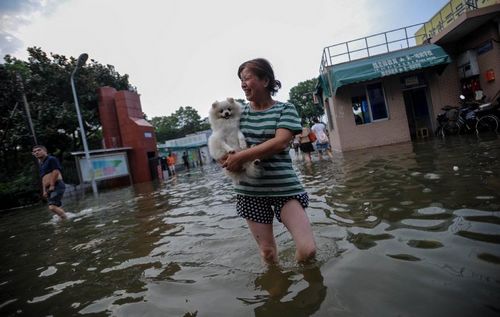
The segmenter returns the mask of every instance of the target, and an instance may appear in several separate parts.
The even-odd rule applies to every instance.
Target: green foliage
[[[27,49],[29,54],[28,61],[24,61],[8,55],[4,57],[4,63],[0,65],[0,179],[5,183],[20,181],[18,188],[24,184],[18,176],[26,165],[30,164],[31,156],[23,157],[22,153],[30,153],[34,141],[28,126],[23,94],[26,98],[38,143],[46,145],[50,153],[54,153],[62,159],[68,158],[70,152],[82,149],[70,79],[71,73],[75,68],[77,59],[73,57],[68,58],[62,55],[45,53],[41,48],[32,47]],[[98,116],[98,103],[96,89],[102,86],[111,86],[118,90],[131,89],[128,79],[128,75],[120,75],[112,65],[103,65],[94,60],[90,60],[87,64],[81,67],[75,75],[75,84],[79,99],[79,104],[89,144],[95,144],[100,145],[100,124]],[[2,186],[0,194],[7,190]]]
[[[19,172],[14,178],[8,179],[2,179],[0,182],[0,201],[2,201],[2,209],[6,209],[28,204],[38,200],[40,196],[41,191],[39,188],[38,177],[37,179],[38,171],[35,164],[36,164],[33,157],[31,157],[24,169],[17,171]]]
[[[180,107],[176,112],[169,116],[155,117],[151,118],[151,123],[155,128],[157,140],[160,144],[166,141],[166,140],[178,138],[200,131],[206,130],[210,128],[209,124],[203,121],[197,111],[197,110],[189,106],[185,107]]]
[[[305,81],[301,82],[296,86],[292,87],[289,94],[290,99],[288,101],[295,105],[300,116],[304,122],[311,122],[313,118],[321,117],[324,113],[324,109],[318,104],[314,104],[313,95],[316,89],[317,80],[315,79]]]

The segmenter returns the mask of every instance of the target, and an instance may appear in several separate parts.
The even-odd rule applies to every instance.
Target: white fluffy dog
[[[228,98],[224,101],[215,101],[212,106],[209,112],[209,119],[212,131],[208,141],[209,153],[216,160],[218,160],[228,153],[233,153],[248,148],[243,134],[239,128],[240,118],[242,111],[242,106],[232,98]],[[243,167],[244,171],[240,173],[231,172],[226,170],[226,174],[232,178],[235,183],[239,183],[245,176],[256,177],[260,174],[259,160],[245,163]]]

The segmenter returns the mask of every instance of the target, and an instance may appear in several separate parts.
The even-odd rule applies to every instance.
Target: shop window
[[[359,125],[373,122],[379,120],[388,119],[388,114],[384,92],[381,83],[375,83],[353,89],[352,94],[352,109],[356,125]]]

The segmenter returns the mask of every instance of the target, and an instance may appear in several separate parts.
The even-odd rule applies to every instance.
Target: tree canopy
[[[48,54],[38,47],[32,47],[27,49],[29,54],[28,60],[24,61],[8,55],[4,56],[4,63],[0,65],[0,141],[0,199],[4,199],[13,189],[11,181],[18,181],[20,187],[28,187],[33,174],[37,176],[30,153],[34,140],[28,124],[24,101],[27,101],[29,111],[38,143],[46,145],[49,151],[62,159],[71,151],[81,150],[78,123],[70,81],[70,76],[76,65],[76,58],[52,53]],[[100,148],[100,124],[98,116],[98,103],[96,89],[102,86],[111,86],[118,90],[133,89],[129,84],[128,75],[120,75],[112,65],[103,65],[91,59],[87,64],[80,68],[75,76],[75,85],[78,93],[80,109],[89,144]],[[26,178],[23,184],[22,175]]]
[[[295,105],[300,116],[304,122],[311,122],[313,118],[319,118],[324,114],[324,110],[321,104],[315,104],[313,94],[315,93],[317,80],[315,79],[311,79],[298,83],[298,85],[291,88],[289,95],[289,102]]]
[[[174,113],[169,116],[154,117],[151,119],[151,123],[155,128],[157,140],[160,143],[170,139],[179,138],[192,133],[209,129],[210,127],[208,123],[203,121],[197,111],[197,110],[189,106],[181,107]]]

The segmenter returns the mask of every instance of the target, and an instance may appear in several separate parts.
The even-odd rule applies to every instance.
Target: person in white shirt
[[[320,123],[318,119],[317,118],[313,118],[314,123],[311,129],[315,134],[317,139],[315,145],[318,152],[319,160],[320,158],[321,161],[323,152],[326,152],[328,156],[332,159],[333,159],[333,155],[331,150],[330,147],[329,140],[325,124],[324,123]]]

